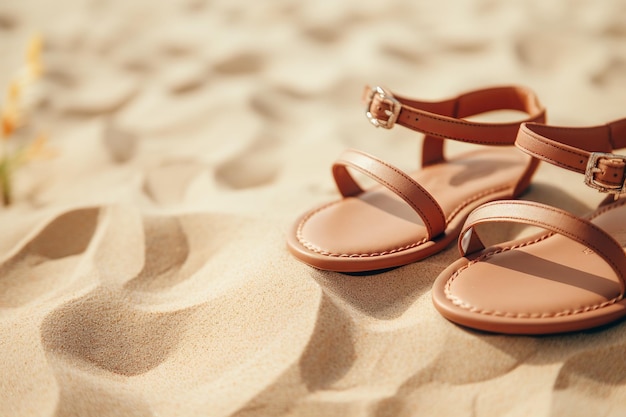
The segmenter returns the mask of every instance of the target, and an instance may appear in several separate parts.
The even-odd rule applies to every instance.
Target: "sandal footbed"
[[[445,269],[435,281],[432,291],[434,305],[443,316],[459,324],[481,330],[501,333],[530,334],[559,333],[587,329],[609,323],[626,315],[626,301],[619,299],[620,291],[619,278],[616,273],[603,259],[588,248],[561,235],[556,234],[522,239],[486,249],[469,257],[460,259]],[[622,220],[626,214],[626,205],[622,202],[609,209],[603,208],[600,215],[592,216],[592,222],[610,233],[622,246],[626,246],[626,229]]]
[[[445,162],[425,167],[410,176],[429,191],[442,208],[448,219],[446,230],[441,234],[428,241],[422,219],[403,201],[396,195],[382,186],[376,186],[356,197],[344,198],[317,208],[306,213],[297,220],[288,237],[288,246],[291,252],[301,260],[317,268],[343,272],[352,272],[383,269],[402,265],[423,259],[445,248],[456,239],[464,221],[471,210],[488,201],[512,198],[517,185],[527,174],[530,157],[513,148],[485,148],[460,155]]]

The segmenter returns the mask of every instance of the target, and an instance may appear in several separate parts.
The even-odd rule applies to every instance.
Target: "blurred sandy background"
[[[31,163],[16,173],[13,205],[0,211],[0,416],[121,416],[619,416],[626,415],[626,329],[623,323],[584,333],[540,338],[488,335],[459,328],[439,316],[430,303],[430,285],[439,272],[458,256],[454,247],[429,259],[379,275],[353,276],[317,271],[291,258],[283,241],[292,221],[304,210],[337,197],[329,170],[333,160],[348,146],[368,151],[408,171],[418,167],[420,135],[399,127],[389,131],[373,128],[364,118],[360,97],[364,83],[381,84],[400,94],[421,99],[442,99],[472,89],[498,84],[526,84],[541,97],[552,124],[591,126],[626,116],[626,1],[374,1],[314,2],[221,0],[153,1],[4,0],[0,6],[0,92],[24,63],[24,48],[33,32],[43,36],[45,74],[40,80],[28,122],[31,130],[45,132],[57,157]],[[581,177],[543,164],[527,197],[582,213],[596,205],[602,197],[584,187]],[[507,228],[492,232],[506,238],[515,231]]]

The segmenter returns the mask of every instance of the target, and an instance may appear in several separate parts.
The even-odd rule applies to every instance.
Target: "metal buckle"
[[[392,94],[380,86],[376,86],[369,94],[367,98],[366,116],[373,125],[377,127],[382,127],[386,129],[391,129],[398,117],[402,106],[398,100],[394,98]],[[385,114],[388,116],[388,120],[377,119],[370,111],[371,107],[374,100],[375,96],[379,97],[380,101],[390,106],[391,110],[385,110]]]
[[[594,152],[590,154],[585,173],[585,184],[590,187],[605,193],[615,194],[615,198],[624,191],[626,184],[626,177],[621,185],[612,186],[608,186],[605,184],[599,184],[594,178],[595,173],[601,172],[601,169],[597,165],[600,158],[623,161],[626,164],[626,156],[619,155],[608,153]]]

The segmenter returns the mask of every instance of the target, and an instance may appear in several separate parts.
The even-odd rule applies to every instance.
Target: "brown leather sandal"
[[[443,271],[435,282],[432,293],[434,305],[444,317],[459,324],[486,331],[517,334],[537,334],[566,332],[591,328],[611,322],[626,315],[626,303],[624,296],[626,285],[626,197],[617,198],[625,189],[626,156],[612,154],[613,149],[626,148],[626,118],[603,126],[580,128],[564,128],[533,124],[522,125],[515,145],[532,156],[570,170],[585,174],[585,184],[609,195],[596,210],[582,219],[566,211],[538,203],[518,201],[493,202],[480,207],[470,214],[459,237],[459,248],[463,257]],[[474,227],[488,222],[516,222],[540,227],[548,232],[531,237],[485,248]]]
[[[473,208],[490,201],[516,197],[526,189],[539,161],[512,147],[522,121],[544,122],[545,110],[531,91],[515,85],[474,91],[441,102],[424,102],[398,97],[379,87],[366,89],[365,100],[367,104],[366,115],[375,126],[389,129],[397,124],[425,133],[422,155],[422,169],[410,175],[381,160],[362,152],[349,149],[333,166],[333,175],[343,198],[305,213],[295,224],[288,238],[288,246],[293,255],[312,266],[322,269],[345,272],[371,271],[399,266],[422,259],[443,249],[457,237],[464,220]],[[491,111],[508,109],[522,111],[529,115],[525,120],[507,123],[484,123],[469,121],[463,118]],[[449,139],[487,146],[450,159],[444,158],[444,139]],[[348,170],[353,169],[377,181],[380,185],[364,192]]]

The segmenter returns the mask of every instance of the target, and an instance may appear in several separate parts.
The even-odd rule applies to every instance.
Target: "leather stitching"
[[[440,117],[433,113],[427,114],[407,106],[403,108],[409,113],[416,114],[423,118],[427,118],[435,120],[446,123],[459,125],[464,126],[480,128],[513,128],[518,126],[522,123],[532,121],[536,116],[527,113],[530,117],[527,119],[518,122],[502,123],[488,123],[472,122],[461,119],[448,118]],[[408,118],[407,123],[410,123],[410,118]]]
[[[445,218],[440,206],[431,195],[411,178],[403,172],[381,160],[374,158],[373,159],[395,172],[399,175],[407,179],[412,183],[416,185],[438,210],[441,218]],[[370,171],[366,174],[373,176],[378,181],[386,186],[405,199],[406,202],[411,201],[410,198],[403,193],[392,184],[379,177]],[[409,204],[420,216],[428,226],[426,227],[429,231],[433,229],[428,218],[419,206],[409,203]],[[356,165],[350,164],[353,167],[361,171],[362,169]],[[370,156],[358,151],[354,152],[368,157]],[[434,231],[436,235],[442,231]]]
[[[446,139],[450,139],[457,140],[469,143],[487,145],[494,145],[494,141],[482,141],[460,136],[448,136],[438,132],[424,129],[418,126],[412,121],[410,117],[407,117],[404,121],[411,129],[420,131],[426,134]],[[484,128],[498,128],[502,129],[507,128],[510,126],[516,126],[520,123],[495,125],[483,124],[479,124],[457,120],[449,120],[429,115],[422,115],[419,113],[413,112],[423,118],[430,118],[445,123],[454,124],[469,127]],[[509,145],[513,145],[515,139],[499,142],[504,146]]]
[[[518,319],[537,318],[552,318],[583,313],[603,308],[616,303],[623,299],[624,295],[620,294],[613,298],[602,303],[581,307],[574,310],[569,309],[553,313],[516,313],[486,310],[477,307],[464,301],[451,293],[451,286],[454,280],[465,270],[476,263],[481,262],[499,253],[531,245],[539,242],[555,234],[554,232],[550,232],[536,239],[511,246],[504,247],[486,253],[471,261],[453,273],[444,286],[444,292],[446,296],[455,306],[469,311],[473,313]],[[590,220],[606,212],[622,206],[626,203],[626,199],[618,204],[605,207],[594,212],[588,219]],[[604,260],[617,268],[613,262],[603,257]],[[596,249],[585,243],[586,246],[591,247],[595,252],[604,253]],[[591,224],[595,229],[602,230],[598,226]],[[572,215],[569,215],[572,219],[581,220]],[[623,282],[624,278],[622,274],[618,274]]]
[[[528,113],[529,117],[523,121],[517,122],[497,124],[493,124],[465,121],[461,119],[452,120],[444,118],[431,114],[423,114],[422,112],[403,105],[403,109],[407,115],[404,121],[411,129],[420,131],[427,134],[447,139],[457,140],[475,144],[494,145],[494,141],[483,141],[457,136],[447,136],[441,133],[420,128],[412,119],[418,120],[421,118],[425,118],[438,121],[443,123],[452,124],[478,129],[487,128],[502,129],[517,128],[521,123],[534,121],[541,117],[542,113],[536,115],[532,115]],[[516,139],[508,140],[500,142],[501,145],[513,145]],[[400,116],[398,122],[402,121]]]
[[[305,248],[321,255],[332,257],[374,257],[387,255],[411,249],[421,245],[429,241],[428,236],[416,242],[400,247],[381,252],[361,253],[335,253],[327,251],[321,248],[304,238],[302,231],[306,222],[315,215],[333,205],[338,204],[342,201],[340,200],[322,206],[306,215],[298,225],[296,232],[296,236],[298,240]],[[465,200],[458,205],[446,219],[447,225],[455,217],[457,216],[462,209],[471,203],[487,195],[495,193],[511,187],[507,185],[500,187],[495,187],[473,196]]]
[[[381,252],[361,253],[335,253],[324,250],[303,237],[302,231],[306,222],[315,215],[333,205],[340,203],[343,200],[339,200],[323,206],[313,211],[303,218],[297,227],[296,236],[298,240],[305,248],[321,255],[332,257],[347,257],[351,258],[356,257],[370,257],[383,256],[407,250],[418,246],[428,241],[428,237],[425,237],[419,241],[400,247]]]
[[[440,133],[423,129],[420,129],[420,131],[426,134],[444,139],[449,139],[461,141],[468,143],[483,145],[494,145],[494,141],[481,141],[462,137],[454,136],[447,136]],[[504,145],[503,143],[502,146],[512,146],[513,142],[509,143],[507,141]]]
[[[597,217],[606,212],[614,209],[621,206],[626,205],[626,200],[622,200],[612,204],[610,204],[600,208],[593,212],[593,213],[586,219],[591,220]]]
[[[577,168],[563,163],[559,161],[549,157],[546,155],[530,149],[518,142],[516,142],[516,146],[522,149],[528,153],[536,157],[540,157],[545,160],[557,166],[568,169],[577,169]],[[558,151],[568,153],[576,156],[577,157],[588,158],[588,156],[584,154],[573,151],[572,150],[559,147],[551,143],[544,141],[542,137],[538,135],[533,132],[525,132],[534,139],[541,142],[542,144],[550,147]]]
[[[528,118],[522,121],[507,123],[488,123],[472,122],[461,119],[450,119],[416,109],[402,102],[406,99],[398,98],[402,105],[401,111],[398,118],[398,122],[403,120],[409,128],[420,131],[428,135],[449,139],[464,141],[470,143],[486,145],[493,145],[495,141],[482,141],[460,137],[446,136],[440,133],[419,128],[412,119],[425,118],[448,124],[477,128],[502,129],[517,128],[522,122],[530,122],[543,119],[546,111],[542,109],[539,113],[533,114],[527,112]],[[296,232],[297,239],[304,247],[319,254],[335,257],[358,257],[381,256],[410,249],[429,241],[429,237],[424,238],[417,242],[387,251],[382,252],[345,254],[328,252],[318,247],[304,238],[302,232],[305,224],[311,217],[323,210],[340,201],[325,205],[311,212],[302,219],[298,225]],[[461,202],[445,219],[446,227],[452,219],[471,203],[487,195],[507,189],[509,185],[495,187],[477,194]],[[400,196],[407,197],[397,188],[372,173],[368,172],[372,176]],[[420,208],[408,203],[418,213],[427,226],[427,230],[432,230],[428,217],[424,215]],[[417,184],[438,210],[442,217],[444,217],[441,207],[427,191]],[[398,174],[413,180],[403,172],[379,159],[378,161]],[[514,140],[505,140],[496,144],[513,146]],[[457,111],[459,97],[456,97],[454,115]],[[370,110],[377,98],[375,96],[371,103]],[[361,170],[359,167],[349,164],[355,168]]]
[[[614,270],[619,270],[618,266],[599,248],[596,247],[589,242],[582,240],[582,243],[596,252],[604,254],[605,256],[603,259],[612,266]],[[548,224],[548,223],[533,219],[533,221],[540,225],[546,226],[546,228],[551,227],[555,229],[561,234],[567,237],[575,236],[574,234],[565,229],[553,226]],[[553,212],[563,215],[565,215],[571,219],[580,223],[585,224],[577,217],[554,209],[549,207],[543,207],[546,209]],[[591,223],[587,225],[591,226],[595,230],[601,233],[606,233],[602,229]],[[505,219],[514,219],[511,217],[503,216],[499,216],[500,218]],[[620,275],[623,282],[624,280],[623,275],[620,271]],[[537,206],[537,205],[530,204],[530,205]]]
[[[463,267],[456,271],[446,283],[444,290],[447,298],[456,306],[474,313],[499,317],[503,317],[515,319],[537,319],[552,318],[583,313],[606,307],[619,301],[623,298],[622,294],[604,302],[588,306],[581,307],[573,310],[571,309],[550,313],[515,313],[481,309],[466,302],[451,293],[450,288],[452,283],[460,273],[476,263],[481,262],[496,254],[530,245],[546,239],[555,233],[550,233],[531,241],[509,247],[506,247],[487,253],[472,261]]]

